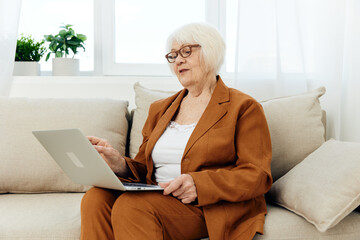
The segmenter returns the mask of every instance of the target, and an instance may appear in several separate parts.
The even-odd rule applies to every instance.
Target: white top
[[[176,177],[181,175],[181,159],[188,141],[196,125],[196,123],[188,125],[181,125],[173,121],[171,121],[165,130],[162,135],[158,140],[155,145],[152,152],[152,157],[154,164],[155,173],[155,177],[157,182],[167,182],[172,180]]]

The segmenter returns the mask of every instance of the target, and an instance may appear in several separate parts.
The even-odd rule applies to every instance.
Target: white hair
[[[204,63],[206,70],[215,72],[217,75],[224,61],[225,53],[225,43],[222,37],[218,31],[212,26],[208,24],[204,23],[192,23],[183,26],[174,31],[168,38],[166,47],[166,51],[170,53],[173,42],[176,42],[181,45],[182,44],[197,44],[201,45],[201,49],[200,60]]]

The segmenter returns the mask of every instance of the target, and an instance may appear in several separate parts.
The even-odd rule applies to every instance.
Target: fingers
[[[110,147],[96,145],[94,146],[95,148],[100,154],[104,154],[106,156],[112,156],[116,154],[115,152],[116,150]]]
[[[195,200],[197,198],[184,198],[186,199],[182,199],[181,202],[185,204],[189,204]]]
[[[181,185],[181,187],[172,192],[172,194],[174,197],[178,197],[182,195],[187,191],[185,190],[183,185]]]
[[[159,183],[159,186],[163,188],[167,188],[165,187],[169,186],[170,182],[161,182],[163,183]]]
[[[93,144],[96,145],[99,141],[100,143],[100,138],[93,136],[87,136],[88,140]]]
[[[163,194],[166,195],[172,194],[172,195],[180,200],[185,204],[187,204],[193,202],[197,197],[196,187],[192,178],[189,174],[183,174],[171,181],[166,183],[160,183],[158,184],[164,188]]]
[[[94,147],[101,156],[112,170],[116,173],[120,172],[122,169],[122,161],[126,161],[125,160],[120,154],[117,150],[111,147],[107,147],[96,145],[94,145]]]
[[[91,145],[95,145],[107,147],[111,147],[111,146],[106,139],[98,138],[100,137],[91,136],[87,136],[88,140],[93,144]]]
[[[101,153],[105,154],[109,152],[109,149],[103,146],[96,145],[94,146],[96,150],[100,153]]]
[[[197,195],[196,191],[192,191],[190,192],[186,192],[183,194],[177,197],[182,202],[185,204],[188,204],[196,200],[197,196]]]
[[[195,201],[195,200],[197,196],[195,192],[192,191],[188,192],[186,191],[184,192],[178,196],[175,196],[173,193],[173,196],[180,200],[182,203],[187,204],[191,203],[191,202]]]
[[[166,195],[173,193],[173,191],[177,190],[182,184],[182,180],[178,177],[179,178],[175,178],[172,182],[171,180],[168,185],[164,190],[163,194]]]

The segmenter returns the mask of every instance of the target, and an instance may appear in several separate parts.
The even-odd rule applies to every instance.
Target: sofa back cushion
[[[79,128],[87,135],[97,136],[107,139],[110,143],[113,146],[123,154],[125,153],[126,140],[128,128],[128,123],[127,119],[128,115],[128,102],[124,101],[105,99],[39,99],[17,98],[0,98],[0,184],[0,192],[22,193],[55,192],[81,192],[86,191],[89,187],[73,183],[63,172],[61,169],[32,134],[32,130],[62,129],[69,128]]]
[[[261,102],[267,119],[270,131],[272,144],[272,173],[274,180],[278,179],[320,146],[324,141],[324,125],[322,121],[322,111],[320,106],[319,97],[325,93],[325,88],[322,87],[312,91],[302,94],[267,100]],[[147,117],[149,108],[152,102],[169,96],[175,93],[148,89],[137,83],[134,87],[136,98],[136,107],[130,137],[130,157],[134,158],[142,141],[142,136],[141,131]]]
[[[144,125],[147,118],[150,105],[157,100],[165,98],[171,96],[177,92],[168,91],[154,90],[141,86],[138,82],[134,84],[135,98],[136,109],[134,111],[130,135],[130,145],[129,147],[130,157],[133,158],[135,157],[141,144],[143,139],[142,134],[142,129]]]
[[[325,129],[322,120],[323,115],[320,104],[319,99],[325,92],[325,88],[321,87],[310,92],[291,96],[273,99],[261,102],[264,110],[269,127],[272,144],[272,155],[271,170],[274,181],[281,177],[324,143],[325,139],[324,134]]]

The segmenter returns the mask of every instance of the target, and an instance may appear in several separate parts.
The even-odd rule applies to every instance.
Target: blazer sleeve
[[[235,130],[235,136],[234,140],[237,157],[234,166],[188,173],[193,177],[196,186],[198,197],[198,206],[204,206],[216,203],[220,201],[237,202],[248,200],[264,194],[269,190],[272,184],[272,179],[270,166],[272,156],[270,135],[264,112],[261,105],[257,102],[253,101],[249,105],[245,111],[237,120]]]

